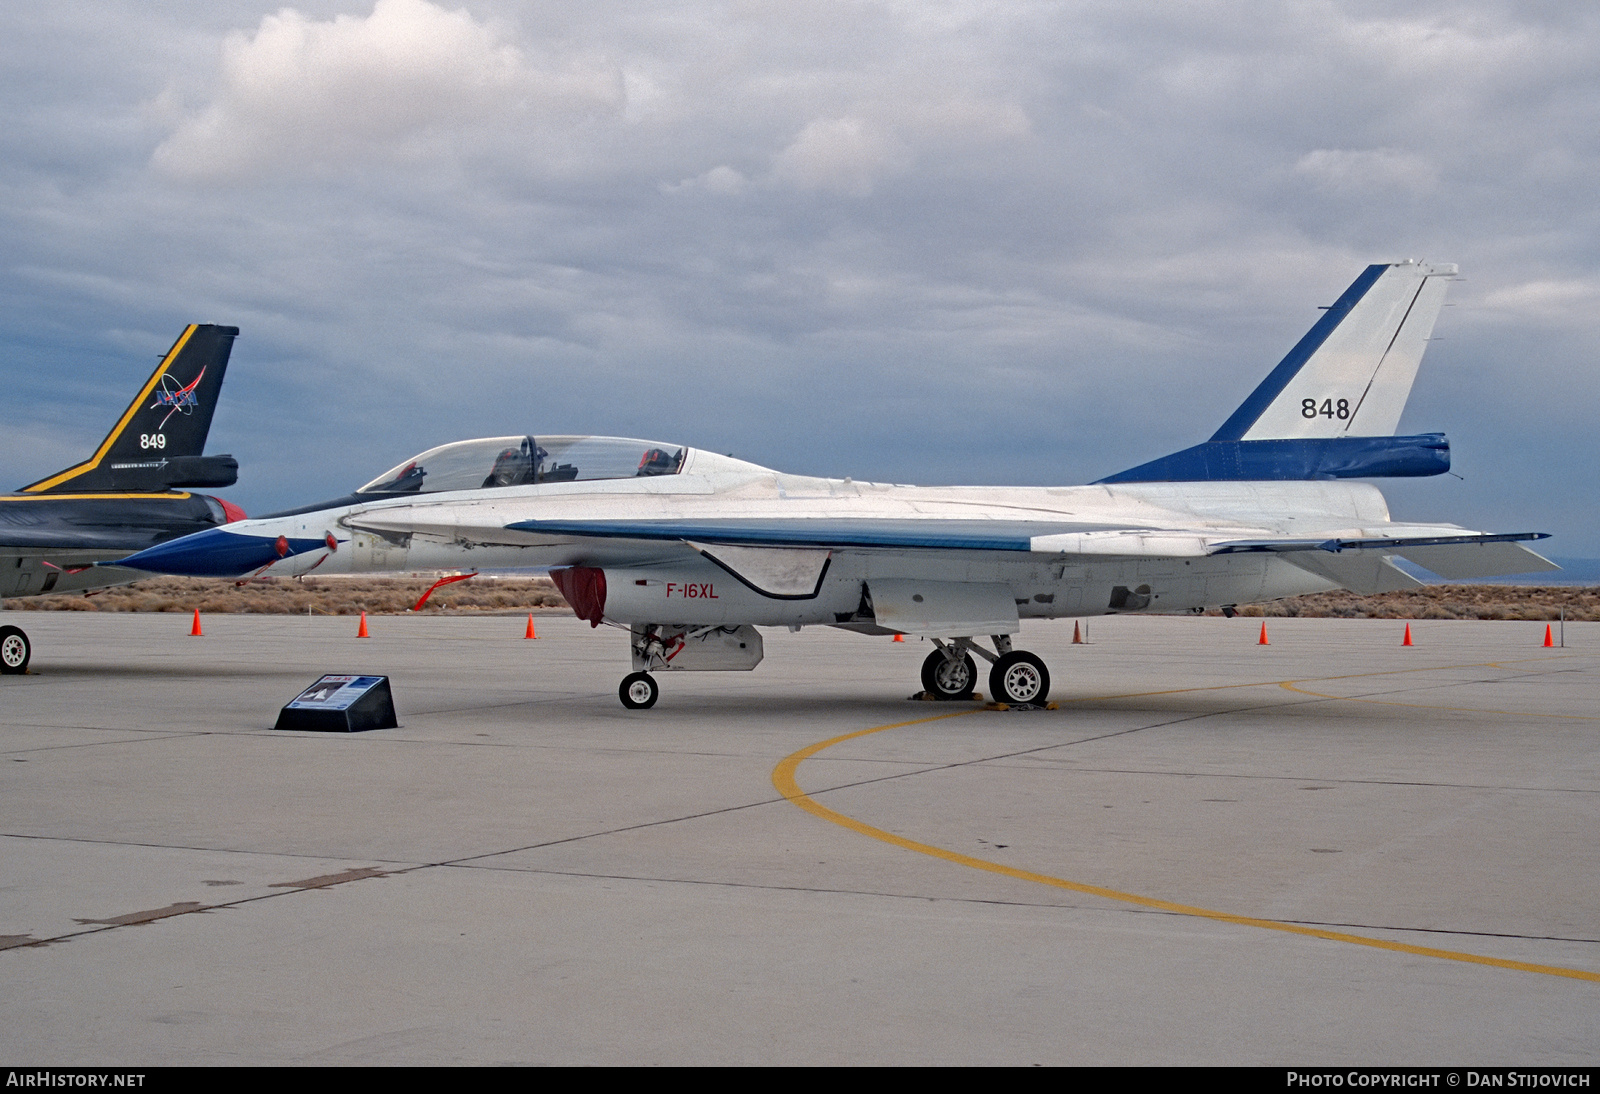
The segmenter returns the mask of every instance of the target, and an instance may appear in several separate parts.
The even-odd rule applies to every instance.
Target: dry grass
[[[1564,610],[1566,619],[1578,621],[1600,621],[1600,588],[1571,586],[1440,585],[1402,592],[1363,596],[1343,591],[1297,597],[1260,605],[1243,606],[1239,614],[1254,617],[1521,620],[1556,621]]]
[[[89,595],[65,595],[6,600],[5,609],[139,612],[306,614],[398,613],[408,610],[436,578],[433,574],[379,578],[331,577],[260,581],[238,586],[229,580],[158,578]],[[1341,618],[1556,620],[1564,607],[1567,620],[1600,622],[1600,587],[1442,585],[1407,592],[1364,596],[1343,592],[1310,595],[1240,608],[1242,616]],[[450,614],[511,614],[529,611],[565,611],[566,603],[548,578],[496,577],[487,575],[441,587],[422,610]]]
[[[255,581],[237,587],[232,580],[161,577],[89,595],[44,596],[5,601],[5,609],[131,612],[233,613],[350,615],[364,611],[376,614],[405,612],[437,578],[431,574],[377,578],[316,577]],[[548,578],[515,578],[482,576],[444,586],[433,593],[422,611],[449,614],[518,614],[529,611],[566,610],[566,603]]]

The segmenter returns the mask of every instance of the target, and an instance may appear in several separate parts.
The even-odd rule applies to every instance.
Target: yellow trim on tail
[[[43,502],[67,500],[136,500],[159,499],[184,499],[194,496],[191,491],[172,491],[168,492],[80,493],[66,495],[53,495],[9,494],[0,495],[0,504],[9,502],[34,501]]]
[[[38,493],[44,491],[96,468],[150,396],[159,380],[181,352],[193,334],[198,328],[198,324],[189,324],[183,333],[90,459],[23,489],[22,493]]]

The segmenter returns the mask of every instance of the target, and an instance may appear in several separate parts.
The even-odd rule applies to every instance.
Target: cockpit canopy
[[[399,465],[360,488],[358,494],[432,493],[555,482],[600,480],[677,474],[682,468],[687,449],[638,439],[591,436],[511,436],[463,441],[432,448]]]

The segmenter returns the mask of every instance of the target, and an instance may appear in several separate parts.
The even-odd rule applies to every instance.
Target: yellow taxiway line
[[[1201,908],[1012,867],[913,840],[868,824],[822,805],[799,788],[796,776],[801,763],[836,745],[895,729],[978,713],[984,708],[974,708],[863,729],[813,743],[783,759],[774,769],[771,777],[774,787],[785,799],[814,816],[854,832],[909,851],[997,875],[1165,912],[1401,953],[1599,983],[1600,973],[1570,968],[1529,963],[1457,951],[1413,945],[1380,938]],[[1287,688],[1296,681],[1278,681],[1276,685]],[[1106,696],[1099,699],[1131,698],[1136,696]],[[1180,691],[1212,690],[1205,688],[1187,688]],[[1273,686],[1269,683],[1245,686]]]

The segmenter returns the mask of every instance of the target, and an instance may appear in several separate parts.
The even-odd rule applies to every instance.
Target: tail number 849
[[[164,449],[166,445],[166,436],[162,433],[140,434],[140,448],[146,450],[155,450]]]

